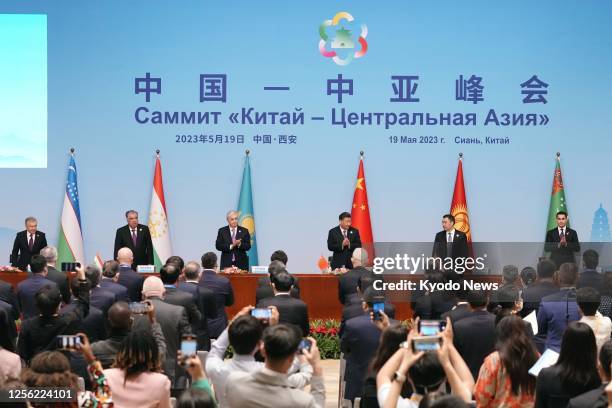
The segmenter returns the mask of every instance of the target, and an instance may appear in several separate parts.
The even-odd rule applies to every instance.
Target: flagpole
[[[557,160],[560,161],[560,152],[557,152],[556,155]]]
[[[75,149],[76,148],[72,147],[70,149],[70,155],[73,156],[74,156]]]
[[[245,151],[246,156],[249,156],[250,152],[249,148],[248,150],[247,148]]]
[[[156,149],[156,158],[160,159],[158,158],[160,158],[160,150],[158,149]]]
[[[363,160],[364,156],[364,152],[362,149],[360,152],[360,159]]]
[[[458,155],[460,161],[462,161],[463,155],[462,151],[461,153],[460,151]]]

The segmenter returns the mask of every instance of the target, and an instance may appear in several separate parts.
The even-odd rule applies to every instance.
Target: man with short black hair
[[[451,214],[445,214],[442,218],[442,224],[443,230],[437,233],[434,239],[434,244],[432,254],[432,256],[444,259],[446,258],[450,258],[454,261],[458,258],[464,258],[469,256],[469,250],[467,237],[465,233],[456,229],[455,228],[455,217]]]
[[[523,307],[520,313],[521,317],[525,317],[534,311],[538,310],[542,298],[560,291],[554,279],[556,268],[555,264],[548,259],[543,259],[538,263],[536,272],[537,274],[537,281],[523,290],[522,294],[523,302]]]
[[[351,214],[347,212],[342,212],[339,216],[339,225],[329,230],[327,242],[328,250],[333,252],[331,266],[331,270],[342,269],[352,269],[353,267],[351,260],[351,256],[354,250],[362,247],[359,230],[351,226]]]
[[[125,213],[127,225],[117,228],[114,246],[114,258],[118,260],[118,253],[121,248],[129,248],[133,254],[133,262],[131,266],[135,271],[138,265],[154,265],[154,253],[151,235],[149,228],[145,225],[139,223],[138,212],[134,210],[129,210]]]
[[[575,253],[580,251],[580,245],[577,232],[569,227],[569,221],[567,212],[563,211],[557,211],[556,218],[557,227],[547,231],[545,242],[545,251],[550,253],[550,258],[558,268],[564,263],[575,263]]]
[[[202,272],[199,285],[209,289],[215,294],[215,304],[217,313],[215,318],[209,318],[207,322],[210,338],[217,338],[227,326],[228,318],[225,308],[234,305],[234,295],[232,285],[228,278],[217,274],[218,265],[217,264],[217,255],[213,252],[207,252],[201,256]]]
[[[277,250],[272,253],[270,258],[271,262],[275,261],[279,261],[283,263],[286,266],[288,262],[288,257],[286,253],[282,250]]]
[[[594,333],[596,340],[598,351],[602,347],[605,342],[610,339],[612,332],[612,322],[609,317],[603,316],[597,312],[601,302],[601,297],[598,291],[591,287],[584,287],[576,290],[576,298],[582,317],[580,321],[590,326]]]
[[[302,337],[298,329],[293,325],[277,324],[264,329],[263,344],[260,349],[265,358],[265,366],[260,370],[252,373],[238,372],[231,373],[227,378],[225,397],[229,408],[240,408],[252,406],[288,408],[297,408],[302,407],[323,408],[325,404],[325,389],[323,379],[323,371],[320,361],[320,354],[315,340],[310,338],[312,343],[310,350],[304,349],[302,353],[313,369],[313,375],[311,379],[310,393],[298,389],[292,388],[288,380],[288,372],[292,366]]]
[[[116,300],[115,294],[100,287],[101,271],[99,267],[95,264],[89,264],[85,270],[85,274],[90,284],[90,305],[100,309],[106,317],[107,312],[110,307]]]
[[[601,348],[598,360],[598,369],[602,381],[602,385],[595,389],[588,391],[569,400],[568,408],[608,408],[608,399],[605,390],[606,387],[612,378],[610,367],[612,362],[612,340],[607,340]]]
[[[263,299],[275,296],[271,283],[271,277],[278,272],[283,271],[287,272],[285,268],[287,266],[279,259],[272,259],[268,267],[268,276],[263,276],[258,279],[258,285],[256,291],[256,304],[260,302]],[[300,299],[300,294],[299,285],[297,277],[291,275],[293,279],[293,286],[290,293],[293,298]],[[282,259],[282,256],[277,257]],[[276,251],[284,253],[282,251]]]
[[[577,284],[577,288],[588,287],[595,288],[600,294],[603,289],[603,275],[598,272],[597,269],[599,261],[599,254],[595,250],[589,249],[582,254],[582,260],[584,265],[584,269],[580,276]]]
[[[165,288],[165,295],[163,299],[166,303],[185,307],[189,323],[193,328],[197,328],[199,325],[202,317],[192,293],[180,290],[177,287],[177,283],[181,271],[178,266],[178,263],[168,263],[161,268],[159,276],[163,283]]]
[[[103,263],[102,276],[99,284],[101,288],[110,292],[114,293],[116,301],[123,301],[127,302],[129,300],[128,291],[126,287],[117,283],[120,275],[119,268],[119,263],[114,260],[110,260]]]
[[[514,289],[520,292],[520,288],[519,272],[518,267],[514,265],[505,265],[502,269],[502,283],[498,290],[492,292],[489,301],[487,309],[492,312],[497,308],[499,304],[498,297],[499,289],[509,287]]]
[[[26,279],[22,281],[17,285],[16,292],[17,297],[24,319],[30,318],[38,315],[38,311],[35,299],[36,294],[42,287],[47,286],[57,287],[56,283],[46,278],[47,272],[47,263],[45,258],[40,255],[33,255],[30,260],[31,275]]]
[[[302,331],[304,336],[308,336],[310,330],[307,305],[302,300],[293,298],[290,294],[293,284],[293,277],[284,270],[273,275],[271,279],[274,292],[274,297],[262,299],[257,306],[262,308],[271,306],[275,306],[279,311],[281,323],[289,323],[297,325]]]
[[[78,324],[78,331],[86,334],[91,342],[105,339],[107,336],[105,324],[105,317],[103,312],[98,307],[91,305],[91,290],[90,292],[90,303],[87,316],[83,317]],[[60,309],[59,313],[64,314],[73,312],[78,307],[80,302],[79,300],[81,287],[77,279],[71,279],[70,284],[70,288],[72,296],[71,301]]]

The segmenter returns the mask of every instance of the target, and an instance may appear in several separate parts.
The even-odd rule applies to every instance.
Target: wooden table
[[[334,275],[310,274],[295,274],[299,280],[301,298],[307,303],[310,319],[340,319],[342,314],[342,306],[338,299],[338,277]],[[231,317],[246,305],[255,305],[255,296],[258,278],[263,275],[257,274],[224,274],[230,279],[235,295],[235,304],[227,309],[228,313]],[[412,315],[409,292],[394,292],[389,295],[396,308],[396,319],[402,320],[409,319]],[[19,282],[27,278],[28,273],[0,272],[0,279],[16,286]],[[423,277],[419,275],[385,275],[385,282],[404,280],[418,282]],[[476,275],[468,277],[476,282],[500,282],[502,277],[489,275],[481,276]]]

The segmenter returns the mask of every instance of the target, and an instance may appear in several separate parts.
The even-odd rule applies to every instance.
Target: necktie
[[[136,246],[137,240],[136,230],[134,229],[132,229],[132,234],[131,234],[134,247]]]
[[[447,235],[447,239],[446,250],[447,248],[446,255],[447,257],[452,255],[452,249],[453,237],[451,232],[448,232]]]
[[[343,232],[343,237],[346,238],[347,238],[347,231],[346,230],[342,230]]]
[[[236,230],[235,228],[231,230],[231,236],[232,244],[235,239],[236,235]],[[235,260],[235,255],[233,251],[232,253],[232,262],[236,261]]]
[[[28,247],[31,252],[33,249],[34,241],[33,234],[30,234],[29,242],[28,243]]]

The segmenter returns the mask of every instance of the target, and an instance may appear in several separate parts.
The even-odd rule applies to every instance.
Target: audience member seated
[[[584,265],[584,270],[580,274],[577,284],[577,288],[590,287],[596,289],[598,292],[602,290],[603,282],[603,275],[598,272],[597,269],[599,262],[599,254],[595,250],[589,249],[582,254],[582,261]]]
[[[35,299],[38,315],[23,321],[21,327],[17,347],[19,356],[27,363],[37,354],[46,350],[55,350],[57,346],[57,335],[74,334],[78,332],[82,319],[87,316],[89,308],[89,285],[82,268],[77,268],[77,275],[74,279],[78,280],[79,287],[77,301],[73,311],[61,315],[58,313],[62,301],[61,294],[56,284],[42,286],[35,295]],[[33,262],[37,265],[39,255],[33,255]],[[43,263],[45,258],[40,257]]]
[[[412,348],[412,339],[418,336],[417,323],[409,333],[407,340],[384,365],[380,370],[377,376],[377,382],[378,402],[380,407],[416,408],[420,406],[428,407],[432,398],[440,398],[447,382],[450,386],[451,392],[465,402],[471,401],[474,380],[467,366],[453,345],[453,338],[452,325],[448,324],[441,336],[442,340],[441,346],[437,351],[419,352],[414,352]],[[408,380],[415,391],[409,399],[400,398],[403,383]]]
[[[597,310],[599,308],[601,297],[598,291],[591,287],[582,287],[576,292],[577,301],[582,317],[579,321],[588,325],[594,332],[598,351],[600,350],[604,343],[610,339],[612,332],[612,322],[609,317],[601,315]]]
[[[548,259],[546,259],[539,262],[537,266],[537,282],[523,289],[521,296],[524,303],[520,315],[525,317],[534,311],[538,311],[542,298],[552,294],[557,293],[559,289],[554,279],[556,270],[556,267],[554,263]]]
[[[454,340],[454,345],[461,356],[469,368],[473,378],[476,378],[486,356],[493,352],[495,348],[495,315],[487,311],[487,295],[484,291],[478,290],[472,290],[468,296],[471,314],[453,324]]]
[[[86,277],[90,284],[91,289],[90,292],[90,305],[95,307],[102,311],[105,317],[111,305],[116,301],[115,295],[113,292],[100,288],[101,270],[96,264],[91,264],[86,267],[85,271]]]
[[[183,269],[185,281],[178,284],[178,290],[191,293],[197,306],[201,316],[198,323],[192,326],[192,330],[196,337],[198,350],[210,350],[210,339],[207,321],[217,317],[217,312],[215,296],[214,292],[210,289],[199,285],[201,276],[200,269],[200,265],[194,261],[189,261]]]
[[[7,311],[0,309],[0,383],[3,383],[8,378],[18,378],[20,373],[22,364],[20,356],[14,353],[15,349],[14,339],[11,334],[11,325],[15,326],[11,316]]]
[[[368,259],[368,254],[366,250],[362,248],[357,248],[352,252],[351,260],[353,268],[344,273],[339,275],[338,290],[339,302],[344,305],[351,303],[350,297],[356,298],[356,303],[360,302],[357,292],[358,281],[363,276],[372,274],[372,272],[364,267],[366,266]]]
[[[99,309],[91,304],[91,297],[87,316],[81,319],[78,330],[84,332],[92,342],[105,339],[107,336],[105,324],[105,318],[103,312]],[[78,306],[79,302],[79,295],[80,285],[77,279],[71,279],[70,284],[70,288],[72,295],[70,302],[62,307],[59,313],[64,314],[73,312]]]
[[[608,402],[605,390],[606,385],[610,383],[611,377],[612,349],[612,340],[607,340],[599,352],[598,365],[598,370],[603,381],[601,386],[592,390],[588,391],[569,400],[568,408],[608,408]]]
[[[132,269],[133,257],[133,253],[131,249],[125,247],[120,249],[117,254],[117,261],[119,264],[119,276],[117,283],[127,288],[129,301],[134,302],[139,302],[142,298],[141,294],[144,281],[144,277],[136,272]]]
[[[543,298],[537,313],[538,333],[535,340],[540,352],[542,352],[546,349],[551,349],[558,352],[561,347],[561,341],[566,328],[569,322],[577,321],[581,318],[576,301],[576,291],[575,287],[578,275],[577,266],[572,263],[564,263],[560,267],[557,273],[560,287],[559,291]]]
[[[505,265],[502,270],[502,282],[500,286],[497,291],[492,291],[487,308],[490,312],[494,312],[498,305],[497,293],[502,289],[507,288],[513,288],[520,292],[521,284],[519,272],[518,268],[514,265]]]
[[[63,302],[67,304],[70,302],[70,292],[68,278],[67,274],[56,269],[57,259],[58,254],[56,248],[52,246],[47,246],[41,249],[40,254],[45,258],[47,265],[47,273],[46,278],[56,283],[62,295]]]
[[[265,366],[261,370],[249,373],[237,371],[230,374],[226,382],[226,396],[227,406],[231,408],[241,408],[254,406],[288,408],[297,408],[302,407],[323,408],[325,404],[325,391],[322,368],[319,351],[315,339],[309,338],[312,343],[310,350],[306,349],[300,350],[313,369],[309,392],[290,387],[287,379],[289,370],[293,364],[302,336],[298,328],[292,325],[278,324],[266,328],[263,335],[263,345],[261,351],[265,358]]]
[[[38,310],[36,306],[35,295],[43,287],[48,286],[57,287],[56,283],[46,278],[47,272],[46,259],[40,255],[33,255],[30,261],[30,265],[31,273],[28,278],[20,282],[17,286],[16,292],[20,310],[23,314],[23,319],[27,319],[38,315]]]
[[[566,407],[569,399],[599,387],[601,382],[597,368],[597,353],[595,337],[589,326],[583,323],[574,321],[569,323],[563,335],[559,358],[553,366],[541,370],[537,377],[535,403],[535,408],[552,407]],[[561,269],[568,264],[561,264]]]
[[[189,323],[194,327],[198,326],[201,318],[201,314],[196,304],[196,302],[193,296],[190,292],[182,291],[177,288],[177,284],[181,270],[176,263],[167,263],[160,269],[160,278],[164,284],[165,292],[163,300],[167,303],[184,307],[186,312]]]
[[[127,302],[119,301],[112,305],[108,312],[108,317],[109,335],[107,339],[95,342],[91,344],[92,351],[100,362],[103,368],[109,368],[113,363],[122,343],[132,328],[133,320],[133,315]],[[161,327],[155,317],[155,307],[153,303],[149,301],[145,301],[147,308],[146,314],[148,318],[152,335],[158,347],[160,359],[165,362],[166,350],[166,342]]]
[[[225,308],[234,305],[234,295],[231,283],[226,277],[217,274],[218,265],[217,264],[217,255],[213,252],[207,252],[201,258],[202,269],[202,274],[200,282],[200,286],[204,287],[213,291],[216,303],[217,317],[208,319],[207,324],[211,340],[218,337],[227,326],[228,320],[227,314]]]
[[[535,399],[535,387],[536,379],[527,372],[538,360],[539,354],[531,338],[525,332],[523,319],[515,315],[509,315],[500,320],[496,327],[496,340],[495,351],[486,357],[480,369],[474,391],[477,407],[532,407]]]
[[[112,368],[103,370],[112,394],[114,403],[117,407],[134,408],[149,407],[170,408],[170,379],[161,372],[162,361],[157,344],[148,331],[134,330],[129,332],[122,343]],[[171,358],[176,361],[176,353]]]
[[[272,317],[268,320],[260,320],[250,315],[253,307],[247,306],[237,313],[228,326],[221,335],[214,343],[206,361],[206,371],[214,386],[220,408],[227,406],[225,394],[227,378],[233,372],[240,372],[253,373],[260,370],[264,367],[264,363],[256,361],[254,355],[261,349],[263,330],[266,325],[275,326],[279,321],[279,312],[274,306],[270,307]],[[296,358],[293,366],[288,372],[287,383],[294,388],[304,388],[310,381],[312,374],[312,368],[301,355]],[[231,346],[234,354],[232,359],[223,360],[228,346]]]
[[[431,292],[426,292],[422,295],[418,297],[414,303],[414,317],[418,317],[421,319],[429,319],[433,320],[440,319],[443,314],[451,310],[456,303],[456,299],[452,291],[441,290],[436,290]],[[443,272],[436,270],[428,270],[423,278],[428,280],[431,284],[444,284],[448,282]]]
[[[184,337],[193,336],[184,307],[165,303],[163,299],[165,291],[165,287],[160,279],[154,276],[150,276],[144,281],[142,292],[143,297],[154,306],[155,320],[160,324],[166,343],[166,355],[163,364],[164,371],[171,381],[173,389],[185,389],[186,374],[185,370],[179,365],[176,359],[177,352],[180,348],[181,341]],[[149,319],[141,315],[135,317],[132,330],[150,328],[151,324]]]
[[[300,328],[304,337],[309,335],[310,329],[307,305],[302,300],[294,298],[289,294],[293,285],[293,277],[285,271],[279,271],[272,278],[272,285],[275,296],[271,298],[265,298],[256,306],[259,308],[265,308],[271,306],[275,306],[279,312],[279,322],[293,324]]]
[[[286,264],[287,256],[283,251],[279,250],[274,252],[271,256],[271,261],[268,267],[268,276],[263,276],[258,279],[256,293],[256,304],[260,302],[263,299],[275,296],[271,284],[272,275],[279,271],[286,271]],[[299,283],[297,277],[291,275],[294,281],[293,286],[290,293],[293,298],[300,299]]]
[[[113,259],[108,261],[104,262],[102,270],[102,276],[100,282],[100,287],[110,292],[114,293],[116,301],[123,301],[128,302],[129,300],[128,291],[126,287],[117,283],[120,275],[119,270],[119,263]]]

